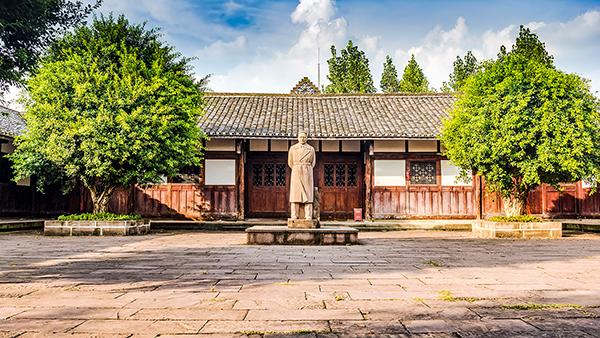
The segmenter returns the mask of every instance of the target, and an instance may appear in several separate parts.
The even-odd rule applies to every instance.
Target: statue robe
[[[312,203],[313,201],[314,182],[313,177],[313,170],[316,160],[315,150],[311,145],[298,143],[290,147],[288,154],[288,164],[291,168],[290,193],[289,198],[289,202],[294,203]]]

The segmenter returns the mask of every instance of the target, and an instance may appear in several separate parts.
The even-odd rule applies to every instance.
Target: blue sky
[[[214,91],[243,92],[288,92],[301,77],[308,76],[317,83],[318,48],[322,70],[321,83],[326,84],[326,60],[330,56],[329,47],[334,43],[340,50],[350,38],[367,53],[375,83],[378,88],[384,56],[391,55],[400,74],[411,54],[415,54],[432,86],[439,87],[448,77],[454,58],[471,49],[479,59],[494,57],[501,44],[511,45],[521,24],[529,26],[545,41],[559,68],[568,72],[575,72],[591,80],[594,91],[600,90],[600,1],[395,1],[337,0],[264,1],[254,0],[105,0],[99,12],[124,14],[134,22],[146,21],[151,27],[161,27],[165,40],[186,55],[196,57],[194,65],[197,76],[212,74],[210,86]]]

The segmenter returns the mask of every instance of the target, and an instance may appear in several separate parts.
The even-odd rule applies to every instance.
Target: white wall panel
[[[331,140],[323,140],[321,143],[323,153],[324,152],[339,152],[339,141]]]
[[[236,164],[236,160],[232,159],[205,159],[205,185],[235,185],[236,173],[235,175]]]
[[[206,149],[208,151],[235,151],[235,140],[233,139],[221,139],[215,138],[217,139],[212,139],[208,141],[207,140]]]
[[[443,186],[472,186],[472,179],[469,179],[469,183],[458,179],[460,172],[460,168],[454,165],[448,160],[441,160],[441,172],[442,178],[441,182]]]
[[[408,148],[409,152],[437,152],[437,141],[435,140],[409,140],[409,143]]]
[[[374,143],[374,152],[404,152],[406,151],[405,146],[405,141],[403,140],[375,140]]]
[[[264,139],[251,139],[250,142],[250,151],[268,151],[268,140]]]
[[[271,140],[271,151],[288,151],[288,141],[286,140]]]
[[[405,160],[374,160],[374,186],[406,186],[405,169]]]
[[[342,141],[342,151],[345,152],[360,152],[360,141],[348,140],[344,140],[346,141]]]

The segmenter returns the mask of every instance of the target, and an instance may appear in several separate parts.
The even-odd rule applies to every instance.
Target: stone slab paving
[[[442,337],[600,337],[600,235],[579,235],[552,240],[484,240],[471,238],[470,233],[405,231],[361,233],[361,245],[335,247],[329,246],[247,246],[244,233],[168,232],[139,237],[93,238],[44,237],[35,232],[0,234],[0,337],[188,337],[199,335],[226,337],[248,336],[285,337],[391,336]]]

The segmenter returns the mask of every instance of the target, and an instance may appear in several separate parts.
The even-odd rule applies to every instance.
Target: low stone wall
[[[63,221],[53,220],[44,222],[44,234],[54,236],[75,236],[79,235],[86,236],[110,236],[139,235],[148,233],[150,229],[150,225],[142,220],[116,221]]]
[[[322,228],[305,229],[297,228],[289,228],[286,226],[256,226],[246,229],[248,244],[269,245],[339,245],[354,244],[358,243],[358,230],[350,227]]]
[[[472,230],[473,235],[478,238],[520,238],[524,239],[539,238],[558,238],[562,237],[562,222],[496,222],[481,220],[473,221]]]

